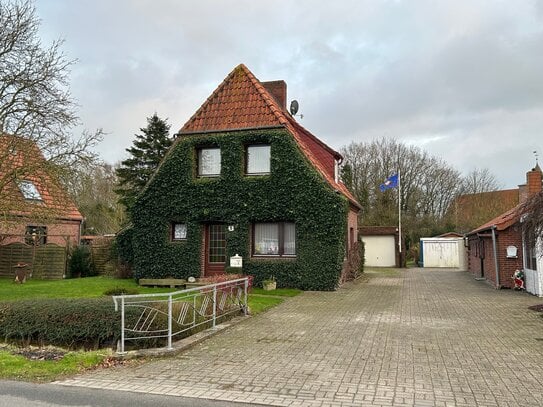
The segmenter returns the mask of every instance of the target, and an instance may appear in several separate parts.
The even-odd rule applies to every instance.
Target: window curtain
[[[295,232],[295,223],[284,223],[284,255],[296,255]]]
[[[247,173],[251,174],[268,173],[270,172],[270,145],[264,145],[262,146],[249,146],[247,151],[248,155]]]
[[[255,225],[255,232],[254,240],[255,244],[254,253],[258,255],[279,255],[279,225],[274,223],[259,223]]]
[[[220,148],[214,148],[212,149],[200,149],[199,152],[198,163],[199,175],[219,175],[221,171],[221,163]]]

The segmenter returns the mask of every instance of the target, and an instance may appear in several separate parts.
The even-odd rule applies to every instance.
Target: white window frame
[[[33,181],[27,180],[22,180],[17,182],[20,191],[25,199],[29,201],[43,201],[42,196]]]

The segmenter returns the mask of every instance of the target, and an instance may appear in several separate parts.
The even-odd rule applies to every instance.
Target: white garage
[[[463,238],[434,237],[434,238],[420,238],[421,243],[422,261],[424,267],[432,267],[437,268],[441,267],[446,268],[458,268],[463,270],[467,270],[467,256]]]
[[[362,236],[361,238],[365,245],[365,265],[371,267],[396,267],[396,247],[395,236],[391,235],[375,235],[373,236]]]

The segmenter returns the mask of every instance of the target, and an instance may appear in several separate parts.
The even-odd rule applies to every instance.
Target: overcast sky
[[[505,187],[511,188],[525,181],[525,172],[535,164],[534,149],[543,157],[543,2],[535,0],[499,1],[476,0],[426,1],[353,1],[159,0],[36,0],[37,12],[42,21],[41,34],[45,43],[60,37],[66,41],[63,48],[68,57],[79,60],[71,72],[71,91],[80,104],[80,115],[86,129],[103,128],[108,134],[98,149],[103,159],[112,163],[126,157],[125,150],[153,112],[168,119],[174,133],[180,128],[236,65],[243,62],[261,81],[283,79],[288,83],[288,100],[296,99],[300,102],[301,124],[332,147],[338,149],[352,141],[366,141],[384,136],[420,146],[466,173],[476,167],[488,167]]]

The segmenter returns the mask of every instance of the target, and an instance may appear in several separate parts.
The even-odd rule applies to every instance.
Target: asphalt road
[[[10,381],[0,381],[0,407],[55,407],[59,406],[98,407],[112,406],[117,407],[168,407],[172,406],[181,407],[241,407],[248,407],[252,405],[202,399],[144,394],[121,391],[102,390],[77,387],[68,387],[50,384],[39,384]]]

